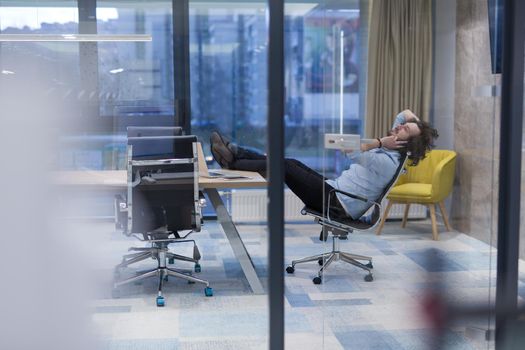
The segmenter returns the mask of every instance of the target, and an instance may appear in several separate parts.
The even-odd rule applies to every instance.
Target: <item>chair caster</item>
[[[173,258],[169,258],[168,261],[169,264],[174,264],[175,263],[175,259]]]
[[[164,282],[165,280],[167,283],[168,279],[168,275],[167,274],[164,278]]]
[[[209,297],[213,296],[213,289],[211,287],[207,287],[205,289],[204,288],[205,296]]]
[[[373,275],[371,274],[369,274],[365,276],[364,279],[366,282],[370,282],[373,281]]]
[[[324,263],[324,259],[323,258],[319,258],[318,261],[318,263],[321,267]]]
[[[369,268],[373,268],[373,265],[371,261],[369,261],[365,266]]]
[[[195,284],[195,282],[190,280],[188,280],[188,284]]]
[[[286,272],[289,274],[293,274],[295,270],[296,269],[292,266],[288,266],[286,269]]]
[[[156,303],[157,307],[164,307],[165,305],[165,300],[163,296],[158,296],[156,299]]]
[[[321,276],[320,278],[319,276],[314,278],[313,279],[313,283],[317,285],[321,284],[322,282]]]
[[[196,273],[200,273],[201,271],[201,265],[197,263],[198,264],[195,264],[194,270]]]
[[[201,255],[199,250],[197,246],[198,245],[194,245],[193,252],[193,259],[195,260],[199,260],[201,259]]]

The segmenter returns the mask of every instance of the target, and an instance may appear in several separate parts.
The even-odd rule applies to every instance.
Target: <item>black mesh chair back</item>
[[[161,136],[183,136],[183,131],[182,127],[175,127],[153,126],[127,126],[127,138],[134,137]]]
[[[128,190],[128,208],[131,208],[130,215],[131,221],[128,226],[132,233],[149,233],[162,227],[166,227],[166,234],[183,230],[200,231],[200,211],[198,207],[198,168],[196,144],[197,140],[196,136],[190,135],[188,136],[162,136],[128,137],[128,144],[133,164],[128,167],[128,180],[133,184]],[[157,236],[162,233],[157,232]]]

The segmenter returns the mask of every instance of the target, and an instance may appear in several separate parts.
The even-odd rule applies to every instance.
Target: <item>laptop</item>
[[[329,149],[350,150],[359,150],[361,143],[361,136],[358,134],[333,134],[329,133],[324,135],[324,144],[325,148]]]
[[[201,176],[205,177],[206,178],[212,178],[231,179],[249,179],[250,177],[242,175],[238,173],[232,172],[230,171],[226,172],[219,169],[211,169],[213,170],[208,170],[208,174],[202,174]]]

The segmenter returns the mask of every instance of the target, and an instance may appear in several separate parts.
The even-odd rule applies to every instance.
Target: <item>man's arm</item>
[[[374,140],[372,143],[361,144],[359,149],[363,152],[376,148],[384,147],[390,149],[395,149],[403,147],[406,143],[406,141],[398,141],[396,137],[392,136],[386,136],[382,138]],[[397,114],[393,127],[399,124],[404,124],[408,122],[416,122],[420,120],[411,110],[407,109]]]
[[[370,143],[362,143],[360,146],[361,151],[364,152],[368,151],[372,149],[381,147],[379,140],[377,140],[377,139]]]
[[[405,117],[406,122],[416,122],[420,121],[419,119],[411,110],[407,109],[402,112],[405,116]]]
[[[402,125],[408,122],[415,122],[419,121],[419,119],[411,110],[407,109],[397,114],[395,118],[392,128],[393,129],[399,125]]]
[[[368,151],[375,148],[385,147],[385,148],[393,150],[403,147],[408,142],[406,141],[399,141],[396,136],[386,136],[379,139],[374,140],[372,143],[361,144],[361,151],[364,152]]]

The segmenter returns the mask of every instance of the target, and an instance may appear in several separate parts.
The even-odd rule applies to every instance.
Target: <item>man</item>
[[[437,130],[430,127],[428,123],[421,121],[411,110],[405,110],[397,115],[391,130],[388,135],[377,139],[372,143],[360,145],[362,150],[352,157],[354,161],[340,176],[334,179],[326,179],[320,174],[295,159],[285,159],[285,183],[307,206],[318,211],[323,212],[323,205],[328,204],[328,194],[333,188],[372,200],[377,199],[394,176],[399,164],[402,155],[407,154],[409,160],[408,165],[416,165],[430,149],[434,139],[438,137]],[[265,177],[267,164],[265,155],[246,149],[227,141],[219,133],[215,132],[211,135],[211,150],[215,159],[223,168],[239,170],[256,171]],[[369,204],[347,196],[337,192],[337,196],[332,196],[329,204],[331,214],[351,216],[356,221],[369,209]]]

